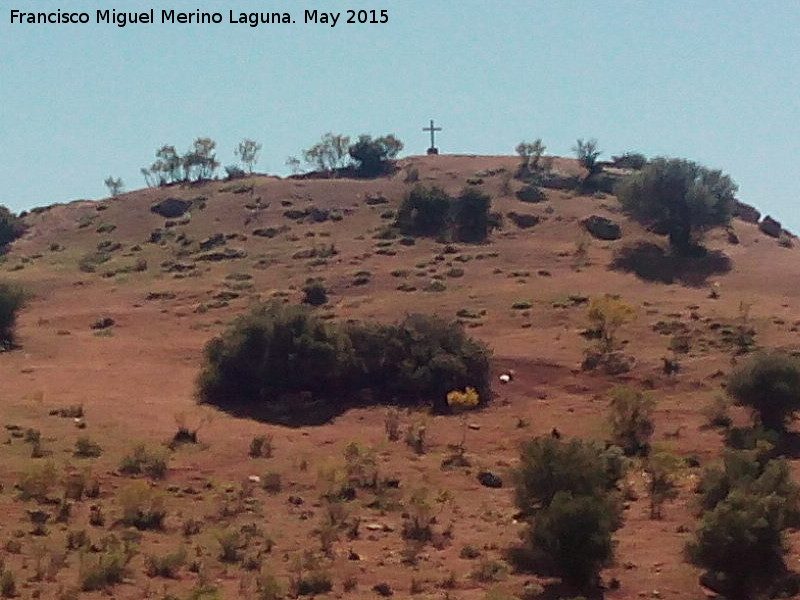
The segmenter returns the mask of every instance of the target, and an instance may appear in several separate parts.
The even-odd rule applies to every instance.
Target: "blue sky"
[[[218,25],[10,25],[9,10],[46,11],[95,11],[110,6],[99,1],[5,0],[0,11],[0,202],[17,211],[35,206],[107,195],[102,181],[109,175],[122,177],[128,190],[145,185],[138,169],[153,162],[155,149],[166,143],[185,151],[199,135],[215,139],[222,164],[235,163],[234,148],[246,136],[264,144],[257,170],[285,175],[287,155],[298,155],[328,131],[350,135],[395,133],[405,144],[404,154],[423,154],[430,138],[420,130],[433,118],[444,128],[436,143],[444,153],[513,154],[517,142],[541,137],[551,154],[568,155],[577,138],[597,138],[604,158],[627,151],[688,158],[729,173],[740,186],[740,198],[775,216],[794,231],[800,231],[800,184],[796,175],[800,134],[800,5],[794,0],[751,3],[727,1],[577,1],[375,0],[319,2],[315,0],[158,0],[123,0],[113,3],[118,11],[160,9],[220,11],[225,21]],[[344,24],[344,15],[336,26],[302,24],[304,9],[345,12],[349,8],[388,9],[388,24]],[[229,11],[289,11],[298,23],[252,27],[226,23]]]

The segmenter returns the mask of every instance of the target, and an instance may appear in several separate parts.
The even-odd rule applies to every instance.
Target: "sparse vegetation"
[[[12,285],[0,283],[0,351],[10,349],[14,343],[14,335],[17,313],[23,306],[24,294],[20,288]]]
[[[647,454],[649,450],[649,441],[654,429],[652,413],[656,403],[650,394],[628,386],[616,386],[611,393],[610,410],[608,420],[612,435],[612,442],[621,447],[627,455],[642,454]]]

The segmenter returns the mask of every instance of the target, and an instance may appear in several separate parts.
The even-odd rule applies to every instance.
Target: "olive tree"
[[[730,221],[735,203],[735,196],[738,186],[720,170],[710,170],[690,160],[661,157],[651,161],[640,170],[628,176],[619,183],[616,192],[625,212],[644,224],[658,224],[668,231],[670,246],[679,254],[688,254],[695,246],[697,239],[708,229],[726,224]]]
[[[778,352],[756,354],[748,361],[733,371],[729,378],[727,390],[737,403],[752,408],[757,414],[762,426],[767,429],[783,432],[800,407],[800,361],[786,354]]]

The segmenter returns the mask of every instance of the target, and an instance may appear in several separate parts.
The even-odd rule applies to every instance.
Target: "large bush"
[[[23,292],[18,287],[0,283],[0,350],[7,350],[13,346],[14,338],[14,329],[16,321],[16,314],[23,304],[24,298]]]
[[[472,243],[482,242],[488,237],[490,230],[498,226],[497,217],[490,212],[491,204],[490,196],[474,188],[465,188],[458,197],[454,198],[438,187],[418,184],[409,193],[403,201],[397,215],[396,224],[403,234],[445,238],[451,240]]]
[[[738,403],[754,410],[764,428],[782,432],[800,406],[800,362],[789,355],[779,352],[757,354],[732,372],[728,382],[728,392]]]
[[[429,401],[437,410],[446,410],[446,393],[469,386],[478,390],[482,401],[488,400],[490,393],[489,376],[490,354],[486,346],[469,338],[458,324],[423,315],[411,315],[395,325],[337,324],[321,320],[306,307],[269,303],[236,320],[226,332],[210,341],[204,351],[204,362],[199,379],[199,400],[258,414],[285,407],[285,402],[303,394],[323,403],[334,413],[342,411],[367,389],[375,400],[415,404]]]
[[[624,210],[640,221],[648,225],[657,225],[668,233],[670,244],[679,254],[687,254],[694,248],[695,241],[706,229],[726,224],[730,221],[735,203],[736,184],[719,170],[710,170],[694,162],[683,159],[656,158],[636,172],[623,179],[617,187],[616,192]]]
[[[370,135],[360,135],[358,141],[349,147],[349,154],[357,163],[356,174],[365,177],[373,177],[389,173],[392,169],[392,161],[403,148],[403,143],[392,134],[373,139]]]

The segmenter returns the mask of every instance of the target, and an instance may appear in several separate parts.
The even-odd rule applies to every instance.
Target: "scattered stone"
[[[779,238],[783,230],[780,222],[774,219],[770,216],[766,216],[758,225],[760,231],[761,231],[767,235],[775,238]]]
[[[501,488],[503,485],[502,479],[498,476],[494,474],[489,471],[480,471],[477,477],[478,480],[483,486],[491,488]]]
[[[393,590],[388,584],[384,582],[385,583],[380,583],[373,586],[372,590],[381,596],[385,597],[389,597],[393,595]]]
[[[248,480],[250,483],[259,484],[261,483],[261,477],[257,475],[250,475],[249,477],[248,475]]]
[[[151,206],[151,211],[167,219],[174,219],[180,217],[186,213],[191,206],[191,202],[189,201],[176,198],[167,198]]]
[[[292,495],[288,497],[288,502],[293,505],[295,506],[299,506],[304,504],[304,501],[302,497]]]
[[[737,201],[736,202],[733,211],[733,216],[738,218],[746,222],[755,224],[758,223],[761,217],[761,213],[757,209],[750,205]]]
[[[587,231],[595,238],[607,241],[611,241],[619,239],[622,235],[620,226],[616,223],[608,218],[596,215],[592,215],[581,222]]]
[[[212,251],[201,254],[196,257],[196,260],[201,261],[209,261],[213,262],[225,260],[238,259],[246,258],[247,253],[244,249],[225,248],[224,250]]]

